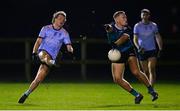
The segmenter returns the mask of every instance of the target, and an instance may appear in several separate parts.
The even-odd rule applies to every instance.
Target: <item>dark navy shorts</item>
[[[142,54],[138,53],[138,57],[140,61],[143,61],[148,59],[149,58],[153,57],[157,57],[158,53],[158,51],[156,50],[149,50],[151,51],[146,51]]]
[[[124,52],[121,52],[121,56],[120,60],[119,60],[115,62],[111,62],[114,63],[126,63],[128,60],[130,56],[136,56],[135,49],[134,48],[130,48],[130,49]]]

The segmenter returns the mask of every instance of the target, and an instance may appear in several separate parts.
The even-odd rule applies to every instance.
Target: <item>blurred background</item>
[[[0,5],[0,15],[1,13],[0,22],[1,25],[0,30],[0,48],[1,52],[0,57],[0,81],[21,82],[29,82],[34,78],[38,69],[38,65],[32,64],[31,61],[31,55],[33,46],[42,26],[50,24],[53,13],[60,10],[64,10],[67,14],[67,22],[64,27],[67,29],[70,34],[75,52],[76,60],[73,61],[64,54],[63,62],[61,63],[60,67],[51,71],[46,80],[53,81],[62,81],[79,80],[77,81],[91,80],[95,81],[99,80],[112,81],[110,65],[107,57],[107,53],[110,48],[106,40],[106,34],[102,24],[104,24],[112,22],[112,16],[115,11],[120,10],[124,10],[128,17],[128,22],[131,27],[140,20],[140,10],[147,7],[151,12],[151,20],[158,24],[160,34],[162,35],[164,43],[163,51],[161,57],[158,61],[157,72],[157,80],[170,80],[168,81],[180,80],[179,68],[180,66],[179,51],[180,37],[180,12],[178,0],[161,1],[153,0],[115,0],[86,0],[82,1],[74,0],[76,1],[68,0],[5,0]],[[127,67],[125,78],[127,78],[131,81],[137,81],[131,74]]]

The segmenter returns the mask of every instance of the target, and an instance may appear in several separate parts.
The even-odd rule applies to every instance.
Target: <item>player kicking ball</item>
[[[44,79],[49,72],[51,67],[56,65],[56,61],[55,61],[61,48],[62,44],[65,44],[68,52],[73,53],[73,49],[71,43],[70,37],[68,33],[63,27],[63,26],[66,21],[66,13],[63,11],[59,11],[53,14],[52,23],[51,25],[44,26],[41,30],[39,34],[39,36],[36,41],[33,49],[33,53],[32,55],[34,59],[39,59],[39,60],[41,64],[38,71],[36,76],[32,83],[30,85],[29,89],[23,93],[18,102],[19,103],[24,103],[27,98],[38,86]]]

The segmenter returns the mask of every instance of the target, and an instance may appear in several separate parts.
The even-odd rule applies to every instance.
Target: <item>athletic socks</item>
[[[155,92],[155,91],[151,85],[146,88],[148,88],[148,92],[151,93]]]
[[[32,91],[31,90],[27,90],[24,94],[27,96],[29,96],[29,95]]]
[[[136,97],[138,97],[140,95],[136,90],[132,89],[131,89],[130,93]]]

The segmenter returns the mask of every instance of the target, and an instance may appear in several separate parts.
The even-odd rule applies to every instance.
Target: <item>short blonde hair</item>
[[[116,11],[113,15],[113,17],[114,19],[120,15],[123,14],[125,14],[125,11]]]
[[[65,18],[65,22],[66,20],[66,13],[63,11],[59,11],[53,14],[52,23],[54,23],[55,19],[60,15],[64,16]]]

